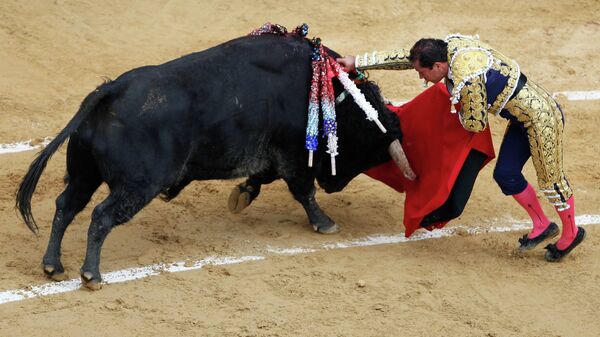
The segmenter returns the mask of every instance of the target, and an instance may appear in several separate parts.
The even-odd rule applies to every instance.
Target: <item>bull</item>
[[[260,185],[278,179],[284,180],[293,196],[305,209],[310,224],[320,233],[335,233],[340,228],[319,206],[315,198],[315,180],[328,193],[341,191],[355,176],[370,168],[394,158],[397,162],[404,160],[400,146],[401,133],[398,116],[386,109],[377,85],[366,80],[357,86],[378,113],[387,133],[382,133],[364,114],[350,96],[337,105],[339,155],[337,159],[337,175],[331,175],[331,166],[324,142],[320,142],[312,167],[307,167],[307,152],[304,146],[311,75],[311,45],[307,39],[289,34],[284,36],[267,35],[242,37],[203,51],[187,55],[163,64],[136,68],[100,85],[83,100],[78,111],[65,127],[35,158],[17,190],[16,205],[27,226],[35,233],[39,231],[31,210],[31,199],[44,168],[55,151],[68,139],[66,162],[67,177],[64,191],[58,196],[48,245],[42,263],[45,274],[55,280],[65,279],[65,273],[60,258],[62,241],[66,228],[90,200],[93,194],[104,181],[109,187],[109,195],[93,209],[88,232],[86,256],[80,271],[83,285],[95,290],[101,287],[100,256],[102,244],[112,228],[128,221],[155,197],[162,196],[166,201],[175,198],[186,185],[195,180],[226,179],[249,177],[248,181],[235,188],[228,204],[233,211],[239,211],[257,197]],[[334,79],[335,95],[344,92],[340,82]]]

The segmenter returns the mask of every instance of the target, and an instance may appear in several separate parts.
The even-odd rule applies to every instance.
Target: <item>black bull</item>
[[[16,204],[28,227],[37,233],[37,227],[31,212],[31,198],[40,177],[49,159],[65,140],[69,138],[67,153],[67,184],[62,194],[58,197],[48,247],[43,259],[44,273],[57,280],[66,277],[60,259],[61,243],[65,230],[76,214],[84,208],[97,188],[105,181],[111,190],[107,198],[94,208],[88,232],[87,250],[81,273],[85,285],[92,288],[98,287],[101,280],[99,265],[101,245],[112,228],[129,220],[159,194],[169,201],[193,180],[224,179],[249,177],[260,183],[267,183],[279,178],[284,179],[295,199],[302,204],[312,225],[320,232],[335,232],[338,227],[319,207],[315,199],[314,179],[328,193],[340,191],[358,174],[391,158],[387,147],[401,136],[398,117],[385,108],[378,87],[368,81],[358,86],[377,112],[388,133],[382,133],[373,122],[366,120],[364,113],[350,97],[336,106],[339,153],[337,159],[337,175],[331,176],[330,157],[326,152],[325,140],[321,138],[312,169],[307,166],[307,151],[304,147],[311,76],[311,46],[307,39],[291,36],[264,35],[240,38],[201,52],[188,55],[161,65],[142,67],[126,72],[115,80],[102,84],[85,98],[75,116],[48,146],[33,161],[18,190]],[[335,94],[341,93],[343,89],[337,78],[334,82]]]

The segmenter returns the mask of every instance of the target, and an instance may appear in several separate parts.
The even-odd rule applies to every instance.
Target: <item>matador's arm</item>
[[[453,104],[460,102],[462,108],[459,114],[462,125],[466,130],[473,132],[480,132],[486,129],[488,124],[488,108],[486,82],[485,74],[489,69],[493,60],[492,55],[487,51],[481,48],[464,48],[459,50],[450,58],[448,78],[453,81],[453,86],[451,94]]]
[[[355,63],[356,69],[361,70],[379,69],[392,70],[404,70],[414,68],[408,58],[409,54],[409,50],[405,49],[398,49],[391,51],[375,51],[358,55],[356,56]]]
[[[473,132],[480,132],[486,129],[488,122],[487,99],[487,93],[484,80],[483,75],[480,75],[465,83],[465,85],[460,90],[460,96],[461,110],[459,113],[462,126],[467,130]]]

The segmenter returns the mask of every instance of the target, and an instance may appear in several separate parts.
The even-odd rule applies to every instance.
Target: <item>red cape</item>
[[[400,119],[403,136],[402,145],[411,166],[418,177],[415,181],[408,181],[392,160],[365,172],[368,176],[381,181],[398,191],[406,193],[404,211],[405,236],[409,237],[416,230],[420,228],[420,223],[425,216],[442,205],[446,201],[465,160],[471,149],[475,149],[489,156],[482,167],[495,157],[489,126],[484,132],[474,133],[465,130],[460,123],[457,113],[450,113],[450,96],[445,85],[438,83],[400,107],[388,106],[388,108],[396,113]],[[448,222],[441,222],[427,228],[429,230],[442,227]]]

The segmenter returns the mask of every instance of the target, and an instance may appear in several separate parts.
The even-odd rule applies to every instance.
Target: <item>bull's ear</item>
[[[388,135],[390,139],[390,142],[397,139],[402,143],[403,135],[401,129],[401,122],[397,114],[388,108],[388,105],[384,105],[383,110],[380,117],[383,121],[384,125],[388,131]]]

